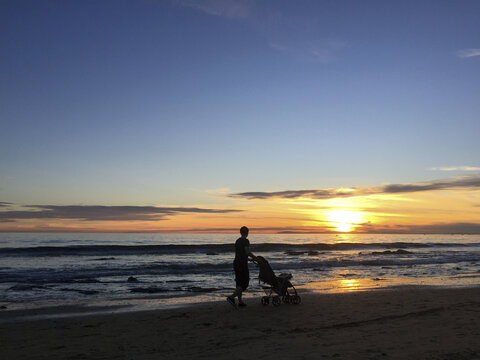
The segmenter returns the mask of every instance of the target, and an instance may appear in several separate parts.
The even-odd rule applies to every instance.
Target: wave
[[[168,288],[155,286],[138,287],[132,288],[131,287],[130,292],[133,293],[154,294],[170,292],[178,292],[178,291],[198,293],[204,293],[217,291],[223,289],[219,287],[206,287],[196,286],[184,287]]]
[[[130,276],[140,276],[144,275],[157,276],[168,275],[195,274],[204,274],[233,272],[233,267],[231,262],[223,262],[214,264],[206,263],[178,264],[167,263],[165,264],[152,264],[140,266],[133,266],[111,267],[81,268],[73,270],[40,268],[33,269],[18,270],[0,273],[0,283],[30,283],[35,284],[58,283],[75,283],[79,284],[119,282],[118,277],[124,278],[123,282],[127,283]],[[112,276],[118,280],[111,280]]]
[[[219,262],[217,263],[154,263],[139,265],[117,267],[113,264],[109,266],[94,267],[71,269],[56,269],[42,268],[5,271],[0,272],[0,283],[27,283],[31,284],[74,283],[79,284],[108,283],[127,283],[130,276],[138,277],[165,276],[171,281],[168,277],[173,275],[212,276],[233,274],[232,262]],[[390,266],[401,267],[432,265],[471,263],[480,263],[480,252],[463,252],[462,254],[418,257],[413,254],[398,256],[387,256],[383,255],[366,258],[360,257],[348,258],[344,257],[338,258],[319,259],[311,258],[307,259],[293,258],[276,259],[269,262],[276,274],[287,271],[292,272],[297,270],[308,271],[315,271],[332,269],[361,267],[366,268]],[[255,277],[258,271],[255,266],[251,265],[251,276]]]
[[[234,244],[214,244],[178,245],[170,244],[168,245],[87,245],[65,246],[49,246],[6,248],[0,248],[0,256],[6,257],[57,256],[98,256],[131,255],[162,255],[185,254],[198,254],[215,255],[223,253],[234,253]],[[375,249],[400,249],[431,248],[435,247],[439,248],[458,247],[480,247],[480,243],[425,243],[403,242],[393,242],[389,243],[338,243],[334,244],[322,243],[294,244],[272,243],[264,243],[252,244],[251,247],[254,252],[280,252],[337,251]]]

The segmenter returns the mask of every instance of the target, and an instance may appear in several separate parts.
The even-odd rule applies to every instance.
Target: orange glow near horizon
[[[220,233],[237,232],[240,226],[245,225],[252,229],[252,233],[277,233],[281,232],[353,234],[357,233],[382,232],[389,233],[418,231],[422,233],[443,231],[447,233],[463,231],[463,224],[477,224],[480,217],[480,190],[443,190],[396,194],[379,194],[331,199],[316,199],[308,198],[256,200],[245,199],[239,200],[221,199],[225,203],[208,205],[196,204],[190,206],[200,208],[237,210],[232,212],[201,213],[189,212],[161,215],[158,219],[148,220],[89,220],[69,218],[22,218],[0,222],[0,231],[63,232],[127,232]],[[23,216],[26,209],[14,208],[14,215],[21,211]]]

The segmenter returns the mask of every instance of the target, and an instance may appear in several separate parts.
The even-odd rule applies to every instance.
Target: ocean
[[[91,299],[104,300],[146,298],[167,299],[207,295],[214,298],[222,298],[234,289],[234,277],[232,266],[236,234],[216,234],[58,233],[0,233],[0,304],[7,307],[13,304],[52,303]],[[480,282],[480,235],[434,235],[302,234],[256,234],[252,232],[249,237],[253,254],[265,256],[276,273],[291,273],[293,286],[313,289],[320,292],[343,291],[404,285],[461,286],[478,286]],[[258,269],[251,263],[250,292],[254,294],[263,291],[257,279]]]

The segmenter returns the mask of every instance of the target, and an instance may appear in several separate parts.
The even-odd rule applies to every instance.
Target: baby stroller
[[[286,304],[300,304],[301,299],[293,285],[291,284],[290,280],[293,276],[290,274],[281,274],[277,277],[266,259],[261,256],[257,256],[257,260],[256,263],[259,269],[259,283],[261,282],[270,286],[263,286],[266,295],[261,298],[262,305],[268,305],[271,301],[274,306],[279,306],[282,301]],[[293,288],[293,293],[291,292]]]

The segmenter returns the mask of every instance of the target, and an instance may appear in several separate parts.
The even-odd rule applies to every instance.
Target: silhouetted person
[[[249,277],[248,258],[255,260],[258,258],[249,250],[250,243],[247,237],[250,230],[244,225],[240,230],[241,237],[235,241],[235,258],[233,264],[233,266],[235,273],[236,288],[232,295],[227,297],[227,301],[233,306],[236,307],[235,297],[238,297],[238,306],[242,307],[247,305],[242,300],[242,294],[247,288],[249,284]]]

